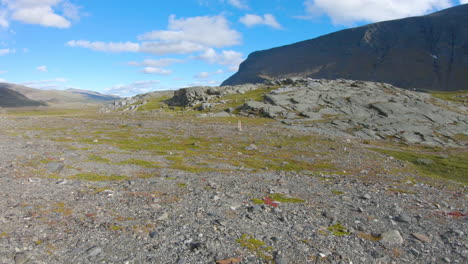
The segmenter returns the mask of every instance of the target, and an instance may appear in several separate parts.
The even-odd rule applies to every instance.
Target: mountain
[[[258,83],[268,79],[284,78],[295,76],[330,79],[338,78],[381,82],[385,82],[403,88],[413,88],[443,91],[468,90],[468,3],[438,12],[429,15],[382,22],[340,31],[309,40],[267,50],[254,52],[241,64],[238,72],[223,82],[222,85],[234,85],[246,83]]]
[[[21,95],[23,99],[26,98],[31,102],[35,102],[39,105],[63,104],[84,103],[100,103],[119,99],[119,97],[110,95],[106,95],[91,91],[75,89],[61,90],[46,90],[36,89],[20,85],[7,83],[0,83],[0,88],[6,96],[7,94],[11,97],[13,93],[17,96]],[[26,105],[11,103],[6,103],[0,102],[0,106],[6,107],[19,106],[35,106],[33,105]]]
[[[42,106],[46,105],[45,103],[33,100],[32,100],[28,98],[22,94],[16,91],[14,91],[0,85],[0,107],[17,107],[38,106]]]

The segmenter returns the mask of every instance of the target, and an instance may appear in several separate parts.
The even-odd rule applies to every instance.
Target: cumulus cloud
[[[68,80],[64,78],[54,78],[56,79],[39,80],[29,81],[21,83],[19,84],[26,86],[38,89],[59,89],[64,88],[62,83],[66,83]]]
[[[139,52],[159,55],[178,54],[187,54],[204,51],[214,47],[217,48],[240,44],[241,40],[241,34],[235,30],[231,28],[226,18],[222,15],[214,16],[202,16],[177,19],[173,14],[169,19],[168,29],[152,31],[138,36],[139,42],[102,42],[100,41],[92,42],[85,40],[71,40],[65,44],[70,47],[79,47],[91,49],[96,51],[113,52]]]
[[[5,27],[5,28],[9,26],[9,23],[7,19],[7,10],[3,9],[0,9],[0,27]]]
[[[335,24],[342,24],[346,25],[359,21],[374,22],[401,18],[411,16],[423,15],[435,10],[447,8],[453,5],[451,0],[414,0],[410,1],[396,0],[377,1],[361,0],[347,0],[343,1],[329,0],[306,0],[304,3],[307,13],[314,16],[325,14],[329,16]]]
[[[156,67],[166,67],[171,65],[175,63],[179,63],[184,61],[183,60],[170,58],[163,58],[165,59],[160,59],[156,60],[152,59],[146,59],[141,62],[134,61],[128,62],[128,65],[133,66],[137,66]]]
[[[467,4],[468,2],[468,0],[460,0],[460,4]]]
[[[187,54],[206,49],[206,47],[200,44],[195,43],[187,41],[182,41],[178,42],[144,42],[142,43],[140,51],[146,53],[154,54],[158,55],[179,54]]]
[[[146,80],[144,81],[138,81],[128,84],[123,85],[121,84],[112,86],[111,88],[108,88],[104,90],[107,93],[116,95],[124,97],[126,96],[130,96],[143,93],[147,93],[153,91],[157,89],[157,85],[160,84],[160,80]]]
[[[249,6],[244,2],[246,1],[238,0],[228,0],[227,2],[231,5],[237,8],[242,9],[249,9]]]
[[[9,54],[17,52],[13,49],[0,49],[0,56]]]
[[[275,17],[271,14],[266,14],[262,16],[251,14],[246,14],[245,16],[241,17],[239,21],[245,25],[249,27],[252,27],[258,25],[264,25],[272,27],[276,29],[281,29],[282,27],[277,21]]]
[[[179,43],[183,42],[190,43],[207,47],[221,47],[234,45],[240,43],[241,36],[240,33],[230,28],[229,24],[226,18],[222,15],[214,16],[202,16],[176,19],[175,15],[171,15],[169,18],[168,30],[158,30],[146,33],[138,37],[141,40],[155,40],[162,43]]]
[[[224,50],[219,53],[214,50],[215,49],[209,48],[211,49],[208,49],[203,53],[196,57],[196,58],[207,62],[213,64],[227,65],[230,66],[230,70],[235,71],[243,60],[244,60],[244,57],[242,53],[231,50]]]
[[[72,47],[79,47],[86,48],[97,51],[117,53],[122,52],[140,52],[140,44],[131,42],[102,42],[100,41],[92,42],[84,40],[71,40],[66,43],[67,46]]]
[[[48,72],[48,70],[47,66],[43,65],[42,66],[38,66],[36,69],[39,71],[44,72]]]
[[[214,72],[201,72],[194,76],[194,78],[204,80],[209,78],[215,75],[223,74],[224,72],[224,71],[220,69]]]
[[[9,24],[8,19],[12,19],[27,24],[35,24],[49,27],[64,28],[68,28],[71,26],[71,22],[67,18],[74,20],[79,20],[79,11],[77,6],[66,0],[2,0],[2,4],[6,7],[3,11],[0,11],[0,26],[7,27]],[[62,11],[63,15],[58,14],[58,11]]]
[[[164,75],[168,75],[172,74],[172,72],[171,70],[155,67],[145,67],[142,71],[143,73],[148,74],[155,74]]]
[[[0,78],[0,82],[7,82],[7,80],[2,78]]]

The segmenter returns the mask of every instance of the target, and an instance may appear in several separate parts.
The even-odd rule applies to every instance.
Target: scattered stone
[[[404,241],[399,231],[395,230],[391,230],[381,234],[381,238],[380,242],[386,245],[399,245],[403,244],[403,240]]]
[[[19,252],[15,254],[14,258],[15,264],[23,264],[27,263],[30,259],[30,255],[26,252]]]
[[[164,221],[168,219],[169,217],[169,216],[167,212],[163,212],[157,219],[159,221]]]
[[[432,238],[431,240],[428,236],[418,233],[412,233],[412,236],[419,240],[420,241],[426,243],[430,243],[432,242]]]
[[[405,223],[409,223],[413,220],[412,219],[409,215],[405,214],[400,214],[399,216],[395,217],[395,220],[399,222]]]
[[[87,250],[88,257],[95,257],[102,254],[103,253],[103,249],[100,247],[94,246]]]
[[[258,147],[256,145],[252,144],[250,145],[246,147],[245,146],[245,150],[251,151],[256,150],[258,150]]]
[[[370,195],[366,193],[367,194],[362,195],[361,198],[367,200],[371,199],[371,196]]]

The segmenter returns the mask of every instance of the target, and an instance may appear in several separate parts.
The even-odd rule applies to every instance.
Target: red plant
[[[274,207],[277,207],[278,205],[278,203],[273,200],[269,197],[265,197],[267,198],[264,198],[264,203],[268,205],[270,205]]]
[[[464,214],[458,211],[454,211],[456,212],[451,212],[446,214],[452,216],[457,217],[463,217],[468,215],[466,214]]]

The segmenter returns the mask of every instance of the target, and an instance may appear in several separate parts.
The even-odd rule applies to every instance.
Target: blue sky
[[[425,14],[467,2],[468,0],[310,0],[194,0],[172,1],[139,0],[131,1],[99,0],[0,0],[0,80],[43,89],[57,89],[78,88],[126,96],[157,90],[163,90],[198,85],[218,85],[236,71],[239,64],[252,52],[313,38],[342,29],[373,22]]]

